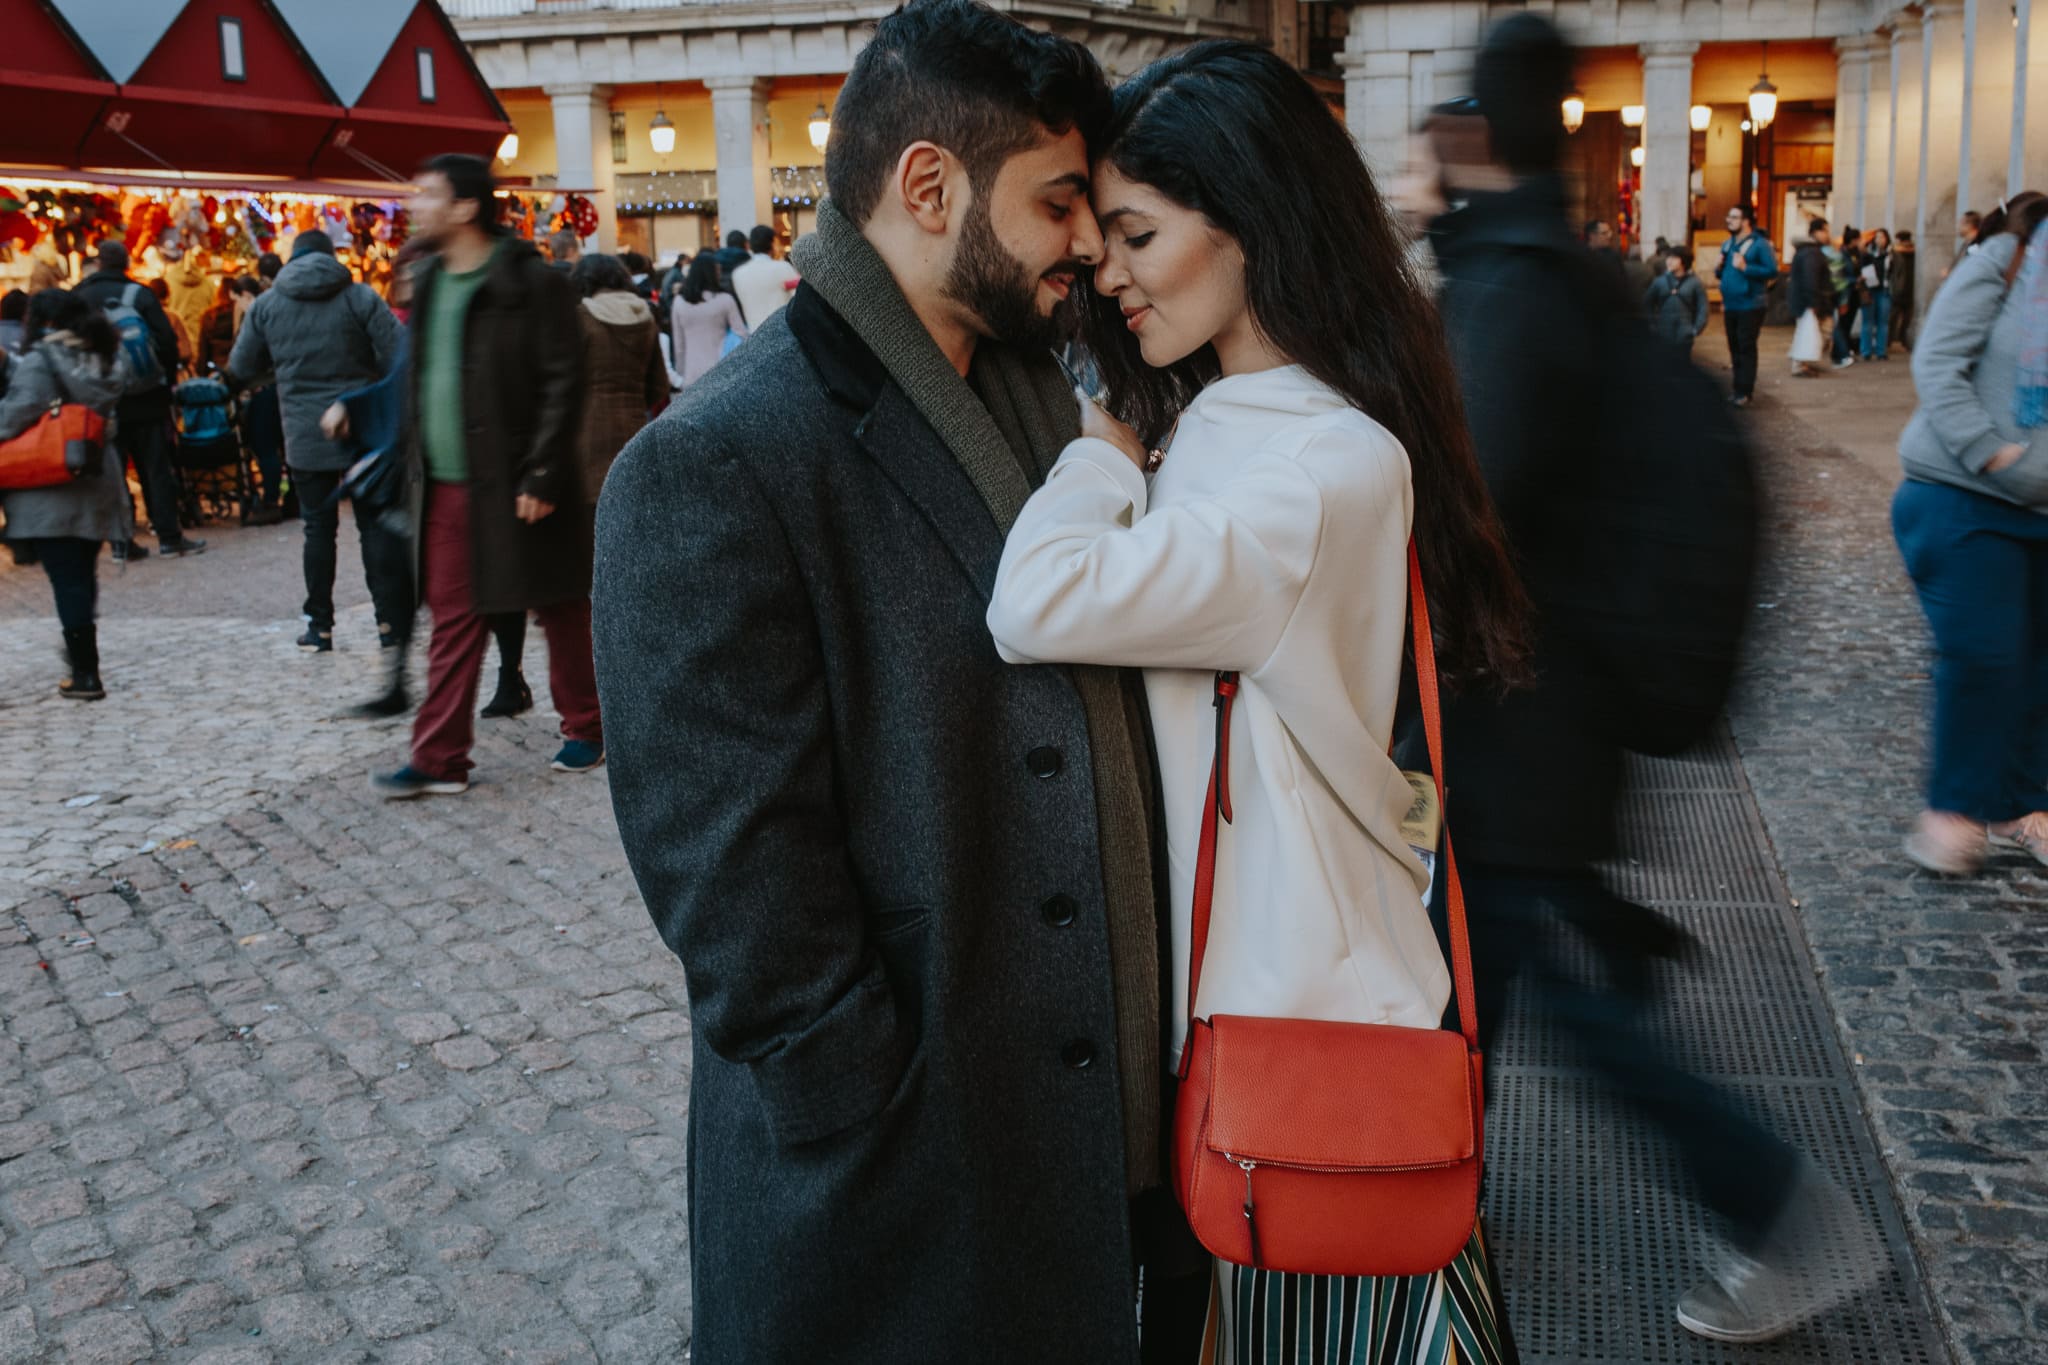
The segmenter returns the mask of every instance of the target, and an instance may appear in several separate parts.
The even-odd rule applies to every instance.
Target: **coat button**
[[[1062,757],[1058,750],[1049,746],[1040,746],[1030,751],[1025,758],[1027,770],[1040,779],[1050,778],[1058,774],[1062,766]]]
[[[1096,1050],[1093,1044],[1085,1040],[1074,1040],[1065,1045],[1062,1051],[1062,1060],[1069,1069],[1082,1070],[1091,1066],[1096,1057]]]
[[[1046,900],[1041,907],[1041,913],[1046,923],[1053,927],[1065,927],[1071,925],[1077,917],[1078,909],[1077,903],[1071,897],[1064,894],[1058,894]]]

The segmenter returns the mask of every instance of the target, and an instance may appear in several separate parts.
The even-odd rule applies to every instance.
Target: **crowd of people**
[[[1111,87],[1086,49],[965,0],[914,0],[878,24],[839,96],[817,229],[783,262],[766,227],[670,267],[507,235],[486,161],[439,156],[417,175],[411,237],[382,298],[308,231],[243,307],[196,329],[207,360],[247,393],[268,389],[305,529],[305,650],[331,651],[338,503],[351,499],[389,675],[369,714],[402,714],[418,605],[428,609],[427,681],[404,764],[371,779],[382,797],[456,796],[467,790],[483,661],[497,642],[499,715],[532,705],[518,662],[529,617],[546,632],[562,772],[610,764],[619,831],[652,920],[690,984],[692,1353],[699,1359],[1513,1362],[1517,1350],[1477,1200],[1484,1054],[1517,991],[1673,1143],[1725,1241],[1671,1310],[1689,1332],[1731,1343],[1776,1339],[1870,1285],[1886,1264],[1873,1232],[1817,1163],[1681,1062],[1651,1021],[1658,964],[1697,950],[1681,926],[1606,887],[1626,752],[1675,753],[1709,732],[1733,682],[1761,518],[1742,428],[1767,296],[1784,271],[1746,204],[1731,207],[1716,269],[1735,376],[1727,395],[1685,361],[1711,310],[1689,249],[1628,263],[1569,216],[1558,109],[1575,57],[1548,19],[1522,12],[1491,29],[1466,96],[1431,109],[1395,210],[1315,88],[1270,50],[1204,41]],[[2048,855],[2048,199],[2021,195],[1985,221],[1920,327],[1895,528],[1937,640],[1933,778],[1907,854],[1937,872],[1977,871],[1992,839]],[[90,406],[115,424],[97,474],[5,496],[8,542],[49,572],[72,663],[65,695],[103,695],[91,625],[98,544],[133,542],[123,462],[133,460],[165,554],[198,549],[150,477],[177,355],[169,312],[108,243],[88,284],[29,298],[0,411],[3,440],[58,401]],[[1793,309],[1882,359],[1912,290],[1909,243],[1828,241],[1822,224],[1790,264]],[[1384,1226],[1335,1213],[1378,1198],[1403,1212]]]

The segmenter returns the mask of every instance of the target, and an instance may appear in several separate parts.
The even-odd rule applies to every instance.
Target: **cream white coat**
[[[1395,437],[1297,365],[1215,381],[1184,412],[1163,466],[1150,481],[1116,448],[1096,439],[1073,441],[1020,514],[1006,545],[987,622],[1006,661],[1084,663],[1143,667],[1164,790],[1171,873],[1176,1059],[1185,1032],[1188,935],[1201,814],[1214,746],[1213,671],[1239,670],[1242,684],[1231,728],[1234,823],[1221,827],[1212,928],[1197,1014],[1244,1014],[1437,1027],[1450,991],[1449,977],[1421,900],[1427,875],[1399,832],[1411,791],[1388,754],[1403,660],[1412,493],[1407,455]]]

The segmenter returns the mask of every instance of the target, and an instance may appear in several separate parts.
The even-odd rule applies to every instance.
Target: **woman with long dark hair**
[[[1011,530],[988,619],[1005,659],[1142,667],[1157,746],[1171,871],[1176,1055],[1190,1016],[1247,1015],[1437,1028],[1451,982],[1423,902],[1430,875],[1401,828],[1413,791],[1389,755],[1404,667],[1410,535],[1417,545],[1444,674],[1470,687],[1506,687],[1525,674],[1524,601],[1475,461],[1439,319],[1405,264],[1404,241],[1350,137],[1309,84],[1276,55],[1223,41],[1154,64],[1116,91],[1114,120],[1098,146],[1092,194],[1105,241],[1085,324],[1110,411],[1083,407],[1084,438],[1071,444]],[[1290,1361],[1498,1362],[1514,1353],[1478,1231],[1465,1252],[1433,1275],[1368,1280],[1286,1275],[1219,1263],[1220,1360],[1245,1365],[1277,1359],[1254,1326],[1296,1313],[1321,1325],[1285,1350]],[[1219,670],[1240,675],[1228,733],[1232,822],[1220,833],[1205,965],[1192,1011],[1186,998],[1197,844],[1220,735],[1212,699]]]
[[[705,251],[692,261],[672,308],[673,365],[686,386],[696,381],[722,358],[724,341],[729,331],[743,338],[751,335],[733,295],[724,291],[723,270],[714,252]]]
[[[77,294],[54,288],[38,292],[30,301],[21,356],[12,363],[10,382],[0,404],[0,440],[10,440],[31,428],[56,403],[85,405],[108,419],[98,470],[60,485],[0,493],[6,519],[5,536],[19,559],[39,561],[51,582],[71,673],[59,685],[60,696],[94,701],[106,696],[100,676],[96,629],[97,559],[102,542],[126,543],[134,534],[122,460],[114,444],[114,415],[129,373],[116,333],[104,312]]]

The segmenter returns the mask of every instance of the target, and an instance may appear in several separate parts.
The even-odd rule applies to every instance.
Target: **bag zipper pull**
[[[1253,1192],[1253,1173],[1259,1163],[1254,1161],[1241,1159],[1225,1152],[1226,1159],[1232,1161],[1244,1171],[1246,1178],[1244,1201],[1242,1211],[1246,1222],[1253,1266],[1257,1267],[1261,1261],[1255,1215],[1255,1206]]]

